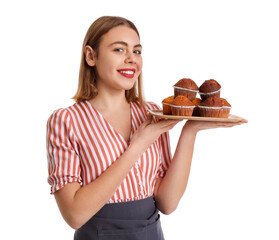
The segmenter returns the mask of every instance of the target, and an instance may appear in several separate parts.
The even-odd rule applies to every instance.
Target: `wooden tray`
[[[150,113],[152,115],[159,118],[168,119],[181,119],[190,120],[207,121],[211,121],[228,122],[238,122],[242,120],[243,120],[243,118],[235,115],[231,115],[231,113],[228,118],[220,118],[206,117],[190,116],[186,116],[168,115],[164,115],[162,112],[162,110],[148,110]]]

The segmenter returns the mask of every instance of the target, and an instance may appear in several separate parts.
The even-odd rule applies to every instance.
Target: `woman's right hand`
[[[156,140],[158,139],[161,134],[170,130],[179,122],[182,120],[169,120],[171,119],[165,120],[160,120],[157,122],[152,122],[152,117],[149,113],[147,118],[135,132],[132,137],[130,144],[130,146],[136,146],[136,149],[138,149],[140,155]]]

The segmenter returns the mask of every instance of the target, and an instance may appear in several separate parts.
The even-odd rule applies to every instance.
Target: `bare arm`
[[[101,209],[115,192],[134,164],[142,154],[162,133],[171,129],[179,121],[170,120],[160,121],[157,123],[151,123],[151,117],[149,117],[139,128],[135,133],[131,142],[127,150],[103,173],[95,180],[82,188],[78,183],[69,183],[61,189],[55,193],[55,198],[61,213],[66,222],[73,228],[77,229],[85,223],[96,213]]]
[[[197,133],[201,130],[223,127],[230,127],[239,125],[248,121],[244,120],[237,123],[211,122],[189,121],[184,125],[181,133],[174,156],[168,170],[163,178],[160,179],[156,182],[154,194],[155,196],[156,204],[160,211],[166,214],[169,214],[175,210],[181,198],[185,191],[187,184],[189,176],[191,165],[194,148],[195,141]]]

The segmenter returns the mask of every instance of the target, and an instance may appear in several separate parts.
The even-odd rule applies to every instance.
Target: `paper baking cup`
[[[200,116],[199,111],[199,110],[198,106],[195,106],[193,112],[193,114],[191,115],[196,116]]]
[[[201,117],[211,117],[224,118],[228,118],[230,113],[231,107],[224,106],[222,107],[212,107],[202,106],[198,106],[199,109],[199,113]]]
[[[222,118],[228,118],[230,114],[231,107],[227,106],[223,106],[221,112],[221,113]]]
[[[171,104],[162,102],[163,110],[163,114],[166,115],[171,115],[172,113],[171,107],[172,105]]]
[[[181,106],[171,105],[171,106],[172,115],[185,116],[192,116],[194,108],[196,107],[194,106]]]
[[[181,95],[186,96],[190,101],[191,99],[191,101],[195,99],[198,92],[198,90],[194,90],[180,87],[174,86],[173,85],[174,91],[174,97],[178,97],[176,96]]]
[[[203,101],[210,97],[215,96],[220,98],[220,94],[221,88],[218,90],[213,92],[207,93],[199,92],[199,94],[201,97],[202,101]]]
[[[214,117],[219,118],[221,114],[220,114],[222,110],[222,107],[210,107],[202,106],[198,106],[199,110],[199,113],[201,117]]]

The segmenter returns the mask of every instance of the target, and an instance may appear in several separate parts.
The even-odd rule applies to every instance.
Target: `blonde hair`
[[[96,86],[97,74],[95,67],[92,67],[88,65],[85,59],[84,50],[85,46],[90,45],[95,52],[98,57],[99,44],[103,35],[113,28],[122,25],[132,28],[140,38],[139,33],[135,25],[130,21],[126,19],[121,17],[111,16],[103,16],[94,21],[87,31],[82,47],[82,53],[80,66],[78,87],[77,91],[73,99],[77,102],[91,99],[97,96],[98,90]],[[144,104],[142,86],[142,72],[138,78],[132,89],[125,91],[125,95],[128,102],[133,102],[137,101],[141,104]]]

